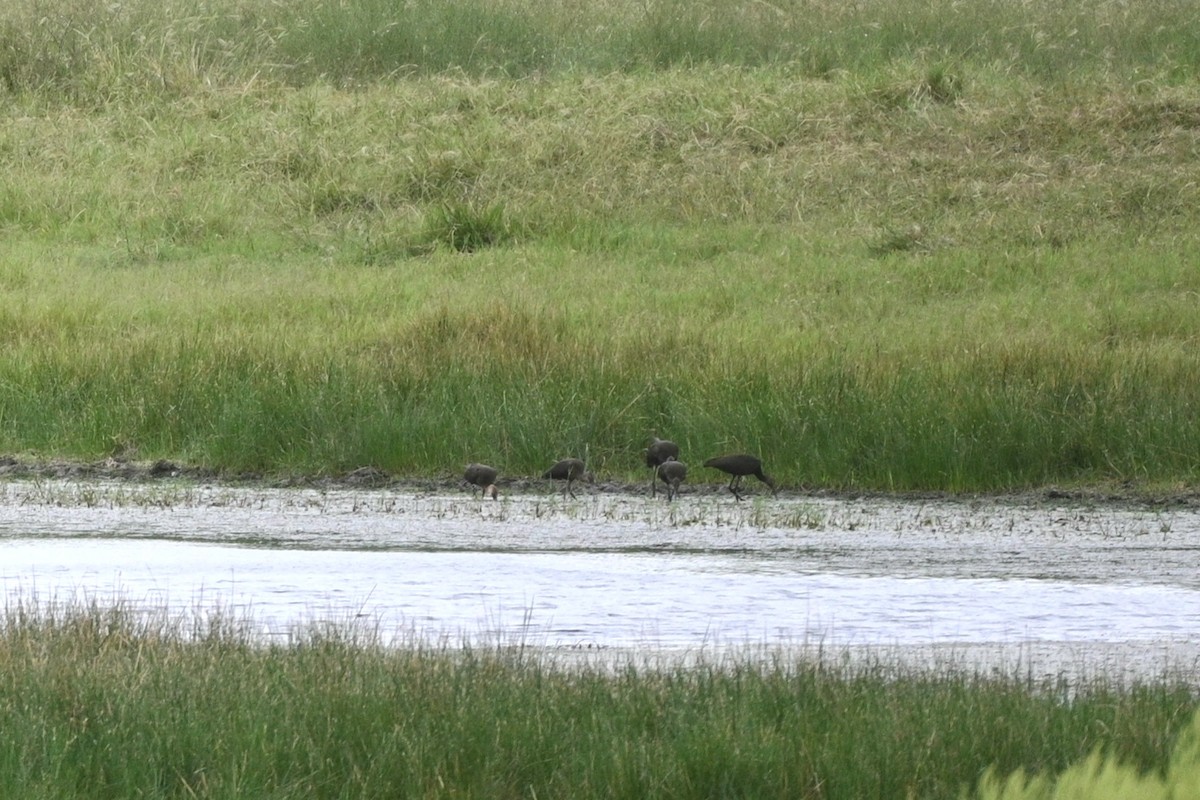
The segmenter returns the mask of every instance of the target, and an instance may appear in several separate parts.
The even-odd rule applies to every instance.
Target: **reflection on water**
[[[1154,670],[1195,665],[1200,617],[1200,518],[1194,512],[1030,507],[984,502],[777,500],[737,504],[724,497],[687,497],[672,506],[639,496],[600,496],[565,502],[555,495],[516,496],[494,503],[460,495],[412,496],[390,491],[304,491],[41,482],[0,484],[0,582],[10,604],[116,597],[139,606],[185,612],[206,607],[248,616],[267,633],[285,633],[301,623],[360,620],[400,640],[487,641],[562,647],[692,652],[724,646],[867,647],[919,653],[945,651],[1082,659],[1111,658],[1115,651]]]

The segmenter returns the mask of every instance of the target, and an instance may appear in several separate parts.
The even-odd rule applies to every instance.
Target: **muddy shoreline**
[[[793,491],[775,500],[735,503],[722,485],[701,485],[672,505],[650,499],[646,486],[606,484],[563,503],[558,486],[530,479],[524,492],[510,485],[500,503],[483,500],[453,478],[414,482],[366,472],[272,486],[255,475],[231,478],[159,464],[7,464],[0,479],[0,524],[4,549],[0,583],[12,599],[119,598],[140,610],[191,619],[210,610],[241,615],[263,641],[285,641],[305,625],[363,619],[396,642],[519,642],[555,653],[643,656],[665,661],[760,647],[766,658],[812,645],[820,653],[937,669],[954,661],[973,671],[1019,670],[1029,675],[1101,674],[1139,680],[1177,671],[1194,683],[1200,663],[1195,633],[1200,610],[1200,515],[1190,508],[1127,508],[1052,497],[1050,492],[998,496],[823,496]]]
[[[46,460],[0,455],[0,479],[48,479],[153,482],[180,480],[201,484],[279,488],[339,488],[392,489],[422,493],[469,489],[459,475],[448,473],[431,477],[397,476],[369,466],[338,474],[296,475],[271,475],[256,473],[232,473],[165,460],[143,461],[115,458],[92,461]],[[978,500],[1036,506],[1044,504],[1077,504],[1096,507],[1200,509],[1200,487],[1182,486],[1173,488],[1147,487],[1129,483],[1102,483],[1069,487],[1047,486],[1011,491],[959,493],[943,491],[896,492],[780,486],[779,496],[845,499],[886,498],[901,500]],[[602,494],[647,494],[648,483],[600,480],[588,486],[590,491]],[[545,491],[548,481],[533,477],[502,477],[498,483],[502,491],[517,493]],[[727,492],[725,481],[685,483],[684,494],[707,495]],[[752,487],[750,497],[758,494],[757,487]]]

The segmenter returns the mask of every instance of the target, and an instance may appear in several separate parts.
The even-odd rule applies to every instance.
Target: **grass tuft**
[[[421,240],[425,246],[444,245],[457,252],[468,253],[514,241],[515,237],[514,229],[507,219],[502,205],[494,204],[481,209],[467,203],[446,203],[436,207],[428,216]]]

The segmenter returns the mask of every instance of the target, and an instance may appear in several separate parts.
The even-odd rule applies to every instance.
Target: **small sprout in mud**
[[[686,509],[681,506],[672,506],[668,511],[668,522],[673,527],[688,527],[703,524],[704,520],[699,509]]]
[[[826,514],[811,506],[801,506],[790,510],[778,523],[780,527],[801,528],[809,530],[819,530],[824,529],[827,521]]]
[[[768,508],[760,503],[756,502],[752,512],[747,521],[750,525],[757,528],[777,527],[777,518],[773,515],[772,510]]]

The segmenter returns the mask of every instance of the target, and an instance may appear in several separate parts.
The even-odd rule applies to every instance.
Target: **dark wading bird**
[[[646,465],[653,470],[651,480],[652,496],[656,496],[656,483],[657,471],[660,466],[668,461],[678,461],[679,453],[679,448],[676,443],[654,437],[650,446],[643,451]]]
[[[567,458],[557,462],[540,477],[544,479],[565,480],[564,497],[569,493],[572,497],[576,497],[571,487],[574,481],[587,478],[584,461],[576,458]]]
[[[656,467],[656,474],[667,486],[667,499],[669,503],[678,494],[680,484],[686,479],[687,467],[685,463],[675,460],[669,460]]]
[[[471,463],[465,468],[464,480],[473,486],[472,493],[477,488],[482,489],[481,498],[490,494],[493,500],[497,499],[498,491],[495,484],[498,474],[497,469],[487,465],[476,463]]]
[[[739,502],[742,498],[739,491],[742,478],[747,475],[753,475],[771,488],[773,494],[777,492],[776,485],[773,479],[763,472],[761,459],[747,454],[733,454],[708,459],[703,466],[717,469],[733,476],[730,482],[729,488]]]

